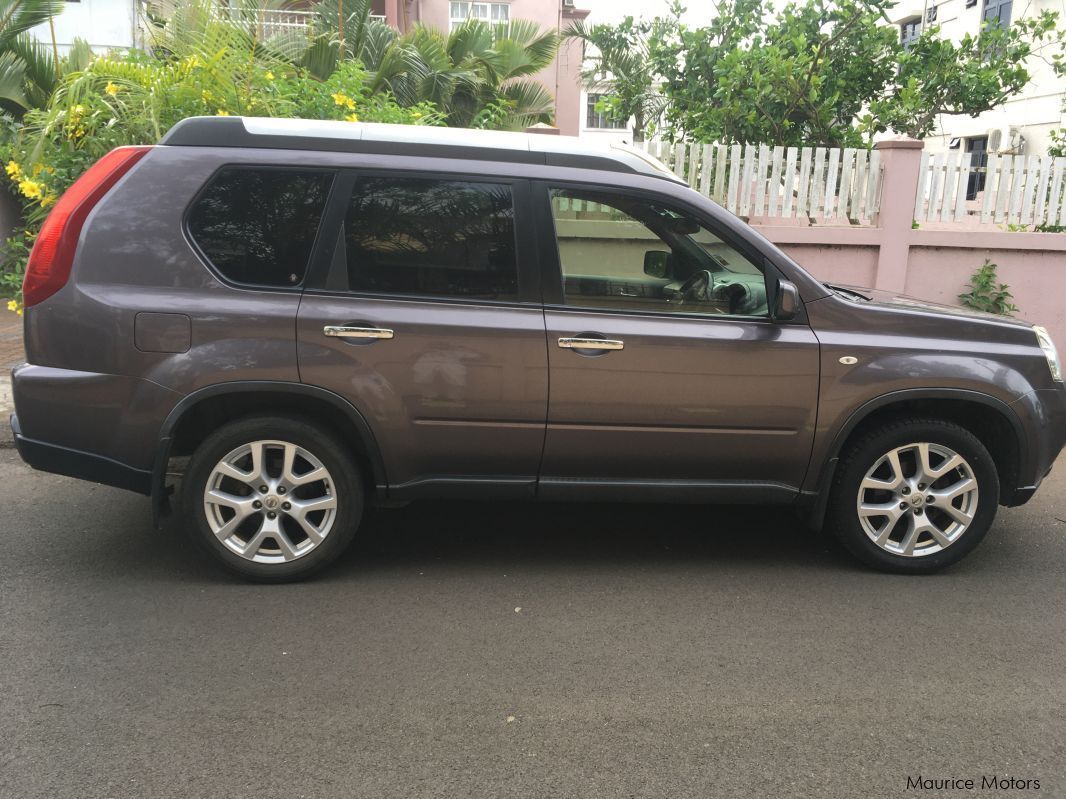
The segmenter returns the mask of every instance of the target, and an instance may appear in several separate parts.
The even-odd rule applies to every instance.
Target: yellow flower
[[[351,122],[358,122],[359,120],[358,116],[354,113],[344,116],[344,120]]]
[[[7,304],[7,309],[10,311],[18,311],[18,303],[14,300],[9,300]]]
[[[340,92],[338,92],[331,95],[336,105],[343,106],[353,107],[354,105],[353,101],[346,95]]]
[[[414,117],[412,118],[418,119],[422,117],[423,116],[421,112],[414,112],[412,116]]]
[[[269,71],[265,73],[265,78],[269,81],[273,81],[275,78],[274,74]]]
[[[22,171],[19,165],[15,161],[11,160],[7,164],[5,168],[7,175],[11,178],[15,180],[19,179],[21,177]]]
[[[114,83],[109,81],[105,87],[105,91],[108,95],[113,96],[118,95],[119,89]]]
[[[47,208],[53,204],[56,200],[56,195],[50,194],[41,198],[40,204],[42,208]]]
[[[32,176],[37,177],[45,169],[45,165],[41,163],[35,163],[32,168]]]
[[[36,199],[41,197],[43,192],[43,185],[37,182],[29,179],[24,179],[19,182],[19,190],[24,196],[30,199]]]
[[[203,90],[201,94],[202,100],[205,104],[209,103],[213,98],[212,93],[208,90]]]
[[[70,112],[72,116],[79,117],[85,114],[85,108],[82,104],[78,104],[73,107]]]
[[[227,110],[223,109],[219,109],[215,112],[217,116],[229,116],[230,114]]]
[[[21,308],[19,308],[16,312],[19,317],[23,316],[23,309]]]

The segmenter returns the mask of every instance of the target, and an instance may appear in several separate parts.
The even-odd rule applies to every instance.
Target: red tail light
[[[126,172],[152,148],[146,146],[118,147],[101,158],[76,181],[60,198],[42,225],[28,260],[23,286],[23,303],[27,307],[40,303],[63,287],[69,278],[77,244],[84,222],[94,206]]]

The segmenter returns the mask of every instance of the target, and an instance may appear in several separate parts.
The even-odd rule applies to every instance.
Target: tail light
[[[129,169],[133,167],[151,148],[147,146],[119,147],[101,158],[70,186],[60,198],[43,223],[28,260],[23,286],[23,303],[27,307],[40,303],[62,288],[69,278],[77,244],[84,222],[94,206]]]

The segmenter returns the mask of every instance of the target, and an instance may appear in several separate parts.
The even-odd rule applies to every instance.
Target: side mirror
[[[663,279],[672,277],[672,256],[669,252],[654,250],[645,251],[643,269],[644,273],[650,277]]]
[[[776,322],[786,322],[794,319],[798,312],[800,300],[797,288],[792,282],[779,279],[775,296],[772,318]]]

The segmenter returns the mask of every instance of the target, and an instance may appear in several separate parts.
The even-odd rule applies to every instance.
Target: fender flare
[[[159,517],[169,513],[169,496],[165,488],[166,466],[169,460],[173,432],[185,414],[205,399],[228,394],[265,393],[297,395],[316,398],[327,402],[341,411],[352,424],[357,432],[371,467],[373,483],[379,491],[384,491],[387,486],[386,471],[378,442],[364,415],[345,398],[329,390],[305,384],[285,381],[233,381],[209,385],[184,396],[170,411],[161,428],[152,473],[151,489],[153,520],[158,526]]]
[[[809,523],[814,527],[821,527],[828,503],[830,488],[843,445],[852,432],[876,410],[895,403],[914,400],[931,399],[951,400],[978,403],[998,411],[1010,424],[1014,432],[1019,454],[1019,467],[1029,458],[1029,450],[1022,423],[1011,405],[989,394],[969,389],[947,388],[920,388],[898,390],[869,399],[853,411],[836,432],[820,464],[811,464],[811,469],[818,469],[817,478],[812,487],[802,493],[813,499],[810,510]]]

